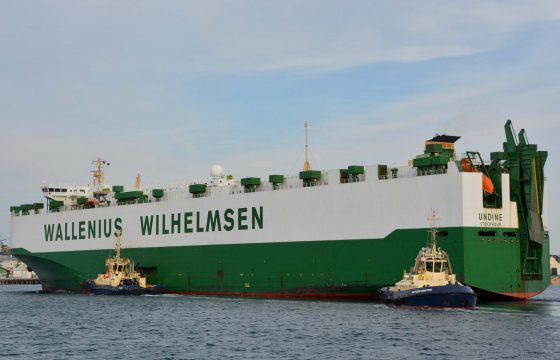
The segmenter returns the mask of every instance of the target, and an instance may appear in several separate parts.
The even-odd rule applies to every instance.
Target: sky
[[[0,218],[0,239],[10,238],[9,205],[42,201],[40,186],[42,181],[84,185],[90,182],[91,161],[99,156],[112,164],[106,169],[106,182],[132,186],[139,170],[144,185],[172,184],[207,178],[210,165],[218,163],[236,177],[298,173],[304,162],[304,121],[310,124],[310,163],[317,169],[345,168],[350,164],[403,164],[423,150],[423,142],[437,133],[459,135],[458,151],[479,150],[487,160],[491,151],[501,151],[506,119],[511,119],[516,130],[526,129],[529,141],[550,152],[545,169],[552,253],[560,254],[560,162],[560,3],[556,1],[236,1],[24,1],[0,2],[0,187],[0,208],[6,212]]]

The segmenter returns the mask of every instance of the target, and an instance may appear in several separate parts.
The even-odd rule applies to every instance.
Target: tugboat
[[[475,309],[478,296],[470,286],[459,283],[452,271],[451,263],[448,254],[440,248],[437,248],[435,223],[437,216],[434,210],[430,219],[432,223],[430,232],[431,236],[431,243],[429,247],[422,248],[416,258],[414,267],[409,274],[404,270],[404,278],[393,286],[381,288],[378,292],[379,298],[386,304],[390,306],[449,308],[460,308]]]
[[[120,257],[121,243],[121,230],[115,231],[116,243],[115,256],[107,258],[106,262],[107,272],[103,274],[99,274],[96,279],[91,279],[87,281],[87,286],[90,292],[96,295],[129,295],[158,294],[163,291],[162,285],[147,285],[146,278],[135,270],[133,262],[129,259]]]

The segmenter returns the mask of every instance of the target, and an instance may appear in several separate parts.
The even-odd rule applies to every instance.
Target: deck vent
[[[255,192],[257,187],[261,184],[261,181],[259,177],[248,177],[246,178],[242,178],[241,181],[241,185],[244,186],[244,192]]]
[[[193,193],[193,197],[200,197],[206,192],[207,186],[206,184],[191,184],[193,185],[189,185],[189,191],[192,195]]]
[[[269,175],[269,182],[272,183],[273,187],[273,190],[278,190],[280,187],[280,183],[281,185],[284,181],[284,176],[282,175]]]
[[[317,170],[309,170],[307,171],[301,171],[299,174],[299,178],[304,181],[303,182],[303,186],[305,187],[312,186],[318,185],[317,184],[321,177],[321,171]]]
[[[164,190],[162,189],[153,189],[152,192],[152,196],[157,199],[158,199],[162,198],[164,194]]]

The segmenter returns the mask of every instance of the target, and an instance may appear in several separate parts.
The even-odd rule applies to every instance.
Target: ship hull
[[[461,171],[461,166],[449,161],[447,171],[419,176],[414,168],[402,168],[396,178],[382,179],[375,165],[364,167],[364,177],[357,182],[343,182],[340,169],[321,173],[321,182],[314,186],[305,186],[299,178],[287,178],[277,192],[268,184],[259,191],[245,192],[239,187],[210,187],[204,197],[196,197],[180,189],[162,199],[151,198],[140,203],[115,203],[90,209],[73,209],[12,216],[12,252],[26,263],[37,273],[45,290],[83,291],[87,280],[104,271],[105,260],[113,248],[113,232],[123,230],[123,256],[132,259],[149,283],[163,285],[166,292],[205,295],[293,298],[346,299],[375,299],[380,288],[394,284],[401,279],[403,270],[411,268],[418,249],[428,244],[426,217],[433,208],[439,213],[437,242],[449,255],[458,281],[471,286],[485,298],[526,299],[543,291],[551,283],[547,261],[549,252],[548,235],[539,243],[529,242],[518,220],[518,204],[510,198],[510,174],[500,173],[495,179],[501,186],[501,203],[490,208],[486,203],[481,185],[483,180],[481,173]]]
[[[413,265],[410,261],[418,248],[426,244],[426,229],[408,229],[395,231],[385,238],[331,241],[310,241],[271,243],[173,247],[129,248],[123,250],[123,255],[134,260],[139,270],[146,274],[148,282],[162,284],[166,292],[197,295],[252,297],[364,300],[377,299],[379,289],[394,283],[402,277],[402,271]],[[445,228],[447,236],[439,238],[438,243],[450,254],[458,280],[475,287],[483,300],[522,300],[538,294],[548,286],[549,279],[525,280],[519,274],[519,260],[515,257],[502,256],[494,257],[495,253],[505,254],[518,252],[519,244],[501,239],[492,242],[479,238],[480,228]],[[13,249],[14,253],[36,271],[41,279],[43,288],[48,291],[59,290],[86,291],[86,281],[104,270],[103,263],[111,249],[82,251],[39,253],[33,254],[23,249]]]
[[[126,296],[133,295],[142,295],[146,293],[146,289],[138,285],[124,285],[116,286],[102,285],[98,285],[91,283],[87,283],[88,289],[91,294],[96,295]]]
[[[459,308],[474,309],[477,301],[477,296],[469,286],[457,284],[450,285],[426,287],[415,289],[399,291],[392,291],[387,288],[383,288],[379,290],[379,297],[384,303],[390,306],[424,307],[435,308]]]

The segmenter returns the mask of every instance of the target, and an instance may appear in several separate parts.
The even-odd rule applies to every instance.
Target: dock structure
[[[28,285],[35,284],[39,284],[41,283],[39,279],[37,278],[0,278],[0,285],[21,285],[23,284]]]
[[[14,258],[11,253],[10,248],[2,243],[0,250],[0,285],[10,285],[33,284],[39,284],[41,283],[38,277],[26,264],[19,260]]]

